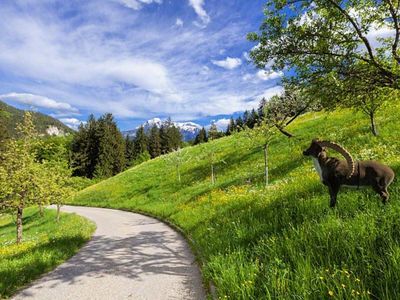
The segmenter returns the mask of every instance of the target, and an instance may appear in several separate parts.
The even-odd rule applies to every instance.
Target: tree
[[[235,126],[235,119],[234,121],[233,117],[231,117],[226,131],[226,135],[228,136],[232,134],[236,131]]]
[[[260,29],[260,33],[251,33],[247,38],[259,44],[251,51],[251,56],[257,67],[264,68],[271,63],[274,70],[292,69],[290,79],[306,87],[314,93],[323,94],[328,98],[334,90],[321,88],[321,81],[329,80],[332,76],[338,81],[345,82],[347,87],[356,82],[361,82],[363,86],[373,85],[378,87],[400,89],[400,53],[398,47],[400,37],[399,14],[400,2],[389,0],[380,1],[376,0],[355,1],[329,0],[324,1],[304,0],[268,0],[265,11],[266,17]],[[377,33],[390,31],[394,32],[392,36],[386,37],[381,35],[376,39],[371,32]]]
[[[175,150],[171,154],[165,157],[166,162],[176,171],[178,183],[180,184],[181,182],[181,167],[184,163],[188,162],[191,158],[185,150],[179,148]]]
[[[115,175],[122,171],[125,167],[125,142],[122,135],[118,129],[112,115],[108,113],[99,118],[97,122],[96,138],[98,146],[98,157],[97,157],[94,175],[98,178],[107,178]]]
[[[134,155],[135,159],[137,159],[140,155],[146,151],[147,151],[148,145],[148,139],[147,137],[143,126],[141,126],[137,129],[134,143],[134,150],[135,148]]]
[[[178,127],[177,128],[173,122],[172,122],[171,118],[169,118],[164,122],[162,124],[160,130],[161,148],[161,152],[164,154],[174,151],[176,149],[180,148],[182,145],[182,136]]]
[[[259,147],[259,142],[261,139],[262,143],[261,148],[263,153],[263,157],[264,163],[263,167],[264,171],[264,187],[267,188],[269,184],[269,146],[276,134],[277,128],[275,124],[272,120],[274,119],[270,114],[269,108],[267,104],[261,101],[262,107],[262,112],[263,118],[260,122],[260,125],[258,125],[252,130],[246,130],[245,133],[246,136],[250,142],[251,147]]]
[[[244,128],[244,123],[242,117],[238,117],[236,120],[235,125],[236,132],[237,130],[238,132],[243,130]]]
[[[125,139],[125,155],[126,167],[130,167],[132,165],[134,158],[134,150],[135,152],[134,145],[134,140],[132,139],[128,136],[126,136]]]
[[[220,136],[220,134],[216,125],[213,121],[212,123],[209,130],[208,135],[209,139],[212,140],[218,139]]]
[[[154,124],[151,129],[150,131],[148,145],[148,150],[151,157],[151,158],[155,158],[161,155],[161,144],[160,131],[156,124]]]
[[[208,140],[207,132],[206,131],[204,127],[202,127],[202,128],[196,136],[194,141],[194,145],[197,145],[202,143],[206,143]]]
[[[0,148],[1,150],[2,143],[9,137],[8,134],[6,123],[7,118],[9,118],[9,115],[4,111],[0,109]]]
[[[35,162],[35,154],[34,150],[38,142],[38,136],[34,126],[31,113],[26,112],[22,123],[17,125],[17,130],[20,140],[12,139],[6,142],[5,150],[0,153],[0,176],[2,180],[0,191],[0,198],[1,210],[7,212],[16,213],[17,243],[22,242],[22,234],[23,226],[22,222],[23,210],[27,205],[34,204],[37,200],[41,190],[39,184],[39,180],[41,173],[39,164]]]
[[[97,162],[99,149],[98,141],[97,122],[94,116],[90,115],[86,124],[80,124],[78,131],[74,136],[73,140],[71,144],[71,155],[70,164],[73,169],[73,176],[79,176],[93,178]]]
[[[269,101],[265,103],[265,109],[267,109],[269,121],[283,134],[289,138],[293,137],[293,135],[285,129],[289,125],[297,118],[308,109],[311,105],[311,101],[301,93],[301,91],[292,86],[286,84],[284,93],[281,95],[276,95],[272,97]]]

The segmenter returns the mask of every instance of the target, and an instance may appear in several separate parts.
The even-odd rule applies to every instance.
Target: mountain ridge
[[[42,113],[38,112],[32,112],[33,116],[33,121],[36,128],[39,134],[44,135],[55,135],[59,136],[68,134],[72,134],[74,131],[66,125],[60,121],[52,117]],[[17,108],[4,102],[0,100],[0,112],[4,112],[0,116],[0,120],[4,123],[6,130],[7,136],[13,137],[17,135],[16,129],[16,125],[22,122],[25,111]]]

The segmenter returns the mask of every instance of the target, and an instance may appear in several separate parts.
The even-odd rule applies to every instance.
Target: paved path
[[[201,277],[193,255],[185,241],[180,235],[160,221],[138,214],[108,209],[64,206],[62,210],[68,212],[74,212],[90,219],[97,224],[97,228],[91,241],[84,246],[78,254],[16,295],[14,299],[49,299],[53,300],[62,299],[147,299],[151,300],[164,299],[205,299],[205,294],[202,286]]]

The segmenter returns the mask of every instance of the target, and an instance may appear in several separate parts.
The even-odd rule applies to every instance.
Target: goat
[[[394,179],[395,173],[391,168],[376,161],[359,161],[355,162],[349,152],[339,145],[335,143],[327,141],[321,141],[314,139],[308,149],[303,151],[303,155],[310,156],[313,160],[315,168],[318,173],[323,184],[328,187],[330,196],[330,207],[336,206],[337,195],[341,186],[356,187],[371,186],[380,196],[384,204],[389,200],[389,194],[387,189]],[[326,148],[330,148],[338,152],[344,156],[345,160],[341,160],[327,156]]]

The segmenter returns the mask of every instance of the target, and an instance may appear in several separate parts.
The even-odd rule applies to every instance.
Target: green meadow
[[[400,290],[400,184],[397,178],[389,189],[391,196],[388,206],[383,205],[379,197],[371,190],[351,190],[343,188],[339,194],[337,208],[329,209],[329,195],[326,187],[321,184],[310,159],[303,157],[302,152],[315,137],[340,143],[351,152],[355,159],[376,159],[391,166],[400,175],[400,104],[386,105],[377,118],[379,137],[374,137],[370,132],[368,118],[352,110],[342,110],[331,113],[307,113],[289,126],[288,130],[294,134],[296,138],[289,139],[282,135],[277,135],[270,144],[269,159],[270,185],[265,189],[263,185],[263,167],[262,138],[254,139],[244,132],[193,147],[183,149],[180,170],[182,181],[178,182],[176,167],[171,164],[171,154],[144,163],[109,179],[87,188],[70,200],[71,204],[113,208],[146,213],[175,224],[185,233],[198,257],[205,283],[214,283],[218,299],[321,299],[325,298],[348,299],[396,299]],[[211,185],[210,152],[219,157],[215,165],[216,183]],[[81,244],[85,240],[82,236],[77,244]],[[331,151],[332,156],[340,155]]]
[[[7,298],[28,283],[37,278],[42,274],[51,270],[75,254],[85,242],[89,240],[96,226],[93,223],[79,216],[72,214],[62,214],[59,223],[56,222],[56,214],[55,210],[45,210],[45,215],[41,217],[37,208],[27,208],[24,211],[23,221],[24,225],[23,243],[19,244],[15,244],[15,237],[16,231],[13,217],[6,215],[0,216],[0,299]]]

